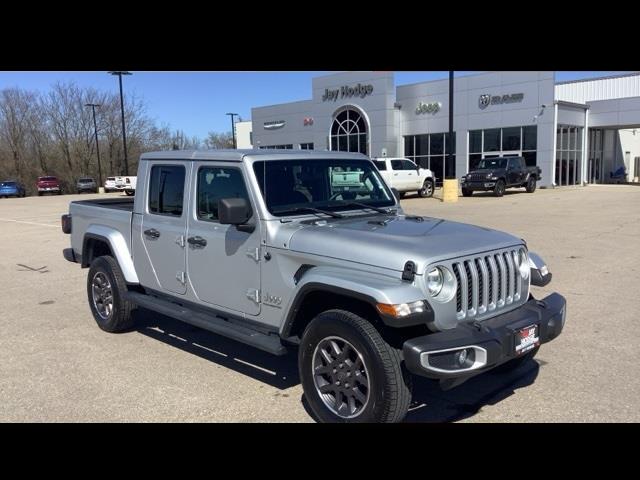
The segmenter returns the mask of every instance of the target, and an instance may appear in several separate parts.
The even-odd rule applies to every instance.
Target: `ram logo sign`
[[[524,93],[514,93],[516,94],[496,95],[484,94],[480,95],[479,100],[479,108],[484,109],[491,105],[499,105],[507,103],[518,103],[522,101],[524,97]]]

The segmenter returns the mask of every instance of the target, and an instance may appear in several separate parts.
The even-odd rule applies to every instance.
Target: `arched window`
[[[360,113],[352,109],[345,109],[336,115],[331,127],[331,151],[338,151],[356,152],[360,153],[367,154],[367,127],[366,122]]]

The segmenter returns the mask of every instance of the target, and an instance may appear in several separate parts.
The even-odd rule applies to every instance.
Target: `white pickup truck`
[[[115,179],[115,189],[120,191],[124,191],[126,195],[130,196],[135,194],[136,187],[137,181],[137,176],[116,176]]]
[[[410,160],[405,158],[373,158],[375,164],[389,187],[394,188],[399,191],[401,198],[408,192],[417,192],[419,196],[424,198],[433,196],[435,181],[432,171],[420,167]]]

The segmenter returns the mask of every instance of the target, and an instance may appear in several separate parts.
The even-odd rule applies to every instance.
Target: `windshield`
[[[313,209],[332,211],[373,207],[390,207],[395,205],[395,199],[371,162],[363,160],[321,159],[323,160],[298,159],[279,161],[263,161],[255,162],[253,167],[269,212],[277,216],[303,212],[307,209],[311,213]],[[363,204],[363,206],[353,206],[354,202]]]
[[[42,181],[55,181],[58,179],[55,177],[51,176],[48,176],[44,177],[40,177],[39,180]]]
[[[80,181],[78,182],[83,183],[90,183],[94,181],[92,178],[82,178],[78,180]]]
[[[489,159],[485,158],[486,159],[481,160],[477,168],[481,170],[488,169],[505,169],[507,165],[508,158],[493,158]]]

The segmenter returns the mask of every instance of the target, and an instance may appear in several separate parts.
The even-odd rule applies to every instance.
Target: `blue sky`
[[[311,99],[311,78],[330,72],[133,72],[133,75],[122,77],[125,95],[133,92],[146,101],[149,115],[161,124],[168,124],[170,128],[184,130],[187,135],[205,137],[208,131],[230,131],[230,121],[225,112],[239,113],[243,119],[249,119],[252,107],[307,99]],[[118,79],[104,72],[0,72],[0,89],[14,87],[45,92],[57,81],[74,81],[80,86],[118,92]],[[448,78],[448,71],[423,71],[419,72],[395,72],[396,85],[407,84],[436,79]],[[556,72],[556,81],[561,81],[624,73],[610,71],[572,72]],[[457,76],[479,72],[456,72]]]

